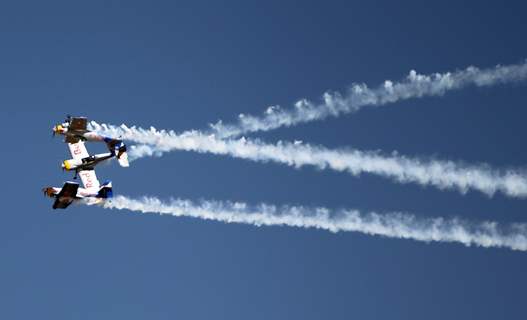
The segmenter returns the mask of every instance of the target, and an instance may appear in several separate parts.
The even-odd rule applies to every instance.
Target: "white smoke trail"
[[[404,81],[394,82],[387,80],[379,87],[371,89],[364,84],[355,84],[346,94],[332,93],[326,92],[323,96],[323,102],[316,103],[303,99],[296,102],[293,109],[284,110],[277,106],[270,106],[262,116],[256,116],[240,114],[237,124],[224,124],[220,121],[210,126],[217,137],[224,138],[238,136],[250,132],[265,131],[323,119],[331,116],[336,117],[342,114],[355,112],[366,106],[378,106],[412,98],[442,95],[448,91],[456,90],[470,85],[487,86],[524,80],[527,78],[527,61],[526,63],[483,69],[479,69],[475,67],[469,67],[461,71],[423,75],[417,74],[413,69]]]
[[[90,128],[110,136],[120,136],[124,139],[143,144],[136,148],[130,150],[130,159],[146,156],[156,155],[175,150],[181,150],[222,155],[262,162],[271,161],[284,164],[298,168],[307,165],[315,166],[320,169],[330,169],[347,172],[353,175],[358,175],[362,173],[370,173],[390,178],[401,183],[415,183],[425,186],[429,185],[442,189],[455,189],[464,194],[470,189],[479,191],[491,196],[499,191],[510,197],[527,197],[527,175],[517,170],[498,171],[490,169],[487,165],[471,166],[463,165],[455,162],[434,160],[426,161],[409,158],[395,154],[384,156],[376,152],[366,152],[350,149],[332,150],[322,147],[313,146],[297,142],[289,143],[266,144],[257,140],[249,140],[242,138],[235,140],[224,140],[195,131],[192,131],[179,135],[171,131],[159,131],[154,128],[147,130],[123,125],[119,127],[92,122]]]
[[[285,226],[305,228],[316,228],[332,232],[349,231],[392,238],[410,239],[426,242],[451,242],[460,243],[466,246],[497,247],[508,248],[514,250],[527,251],[527,226],[523,224],[514,224],[505,229],[492,222],[485,222],[478,224],[470,224],[456,219],[446,220],[442,218],[426,219],[419,219],[412,215],[402,213],[380,214],[372,212],[364,215],[356,210],[340,210],[332,211],[326,208],[309,208],[298,206],[286,206],[278,207],[273,205],[263,204],[252,207],[244,203],[234,202],[203,201],[197,204],[187,200],[176,199],[165,204],[156,198],[147,197],[139,199],[133,199],[122,196],[118,196],[104,204],[104,208],[163,214],[190,217],[229,223],[239,223],[257,226]]]

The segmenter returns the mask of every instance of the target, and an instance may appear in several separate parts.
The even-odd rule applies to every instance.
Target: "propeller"
[[[52,137],[55,137],[57,133],[63,132],[62,131],[63,129],[62,125],[58,124],[54,126],[52,130]]]

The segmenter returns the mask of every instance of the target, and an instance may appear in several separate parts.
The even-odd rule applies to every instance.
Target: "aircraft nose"
[[[59,124],[59,125],[54,126],[53,128],[53,132],[56,134],[62,133],[64,131],[64,127],[63,126]]]

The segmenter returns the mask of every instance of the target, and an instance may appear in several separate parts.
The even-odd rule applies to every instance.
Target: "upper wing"
[[[84,143],[85,142],[79,141],[75,143],[68,143],[68,146],[73,159],[80,160],[81,160],[89,156],[88,152],[84,144]]]
[[[99,182],[95,173],[95,170],[84,170],[77,172],[80,177],[85,189],[94,190],[94,191],[98,191],[100,187],[100,182]]]
[[[83,117],[74,117],[70,119],[69,129],[73,131],[87,131],[87,118]]]
[[[73,200],[76,196],[79,186],[79,184],[77,183],[70,182],[66,182],[59,193],[57,194],[56,199],[53,205],[53,209],[58,209],[56,208],[64,209],[70,205],[73,201]]]

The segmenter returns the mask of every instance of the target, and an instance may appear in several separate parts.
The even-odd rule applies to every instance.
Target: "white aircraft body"
[[[75,170],[75,178],[79,172],[85,170],[93,170],[97,164],[110,159],[117,155],[114,153],[106,153],[98,154],[90,156],[88,153],[84,144],[82,141],[79,141],[75,143],[68,143],[68,147],[73,157],[72,159],[64,160],[62,164],[63,170],[70,171]],[[119,163],[123,165],[120,161]]]
[[[126,146],[122,140],[103,136],[87,129],[87,118],[83,117],[74,117],[68,116],[65,122],[54,126],[53,129],[53,135],[59,134],[65,136],[65,142],[69,144],[75,144],[80,141],[92,141],[105,142],[111,154],[116,156],[119,163],[122,167],[128,167],[129,165],[128,157],[126,151]],[[63,167],[67,168],[66,162]],[[75,162],[71,162],[72,165]]]
[[[95,173],[94,166],[103,160],[93,163],[89,166],[82,167],[83,160],[90,159],[95,156],[90,156],[83,142],[79,140],[78,142],[68,144],[72,159],[67,161],[81,164],[80,169],[76,172],[82,181],[83,187],[80,187],[78,183],[69,181],[65,183],[62,188],[56,187],[48,187],[43,189],[44,194],[55,199],[52,209],[66,209],[72,202],[81,201],[87,204],[95,204],[102,203],[106,199],[112,197],[112,187],[111,182],[107,182],[101,185]]]

